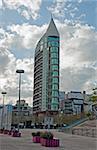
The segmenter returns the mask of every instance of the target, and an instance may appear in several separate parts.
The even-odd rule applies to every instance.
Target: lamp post
[[[24,70],[16,70],[16,73],[19,73],[19,95],[18,108],[18,131],[19,133],[19,129],[20,117],[20,103],[21,91],[21,74],[24,73]]]
[[[3,95],[3,100],[2,109],[1,122],[1,129],[5,128],[4,127],[4,100],[5,96],[7,93],[8,92],[4,92],[0,93]]]

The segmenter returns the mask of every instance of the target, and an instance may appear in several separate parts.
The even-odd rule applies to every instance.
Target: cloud
[[[71,91],[69,90],[73,91],[71,90],[79,91],[88,90],[86,91],[91,92],[92,89],[94,85],[93,81],[96,80],[96,69],[95,69],[92,67],[91,66],[87,67],[86,66],[78,67],[74,66],[76,67],[67,67],[61,70],[61,75],[60,77],[61,83],[60,82],[61,86],[62,91],[64,88],[67,91]],[[91,89],[90,87],[91,85]]]
[[[0,8],[2,8],[2,0],[0,2]]]
[[[47,8],[54,16],[56,18],[61,20],[62,21],[66,20],[64,19],[70,20],[71,23],[71,21],[74,22],[82,22],[82,19],[86,17],[85,13],[84,12],[80,12],[79,9],[80,3],[81,3],[85,0],[72,0],[74,1],[70,0],[54,0],[52,4],[53,5],[51,5],[48,7]]]
[[[45,31],[45,29],[47,25],[40,26],[34,25],[32,25],[24,23],[25,24],[20,25],[16,25],[12,24],[14,25],[8,27],[8,30],[12,32],[12,34],[15,33],[17,37],[16,41],[17,39],[21,39],[19,44],[23,46],[21,47],[25,47],[26,49],[35,48],[35,46],[39,39],[39,37],[41,37]],[[21,41],[22,39],[22,43]]]
[[[97,45],[97,33],[94,29],[93,27],[87,25],[75,24],[77,25],[67,24],[67,25],[63,23],[59,24],[61,23],[58,24],[61,37],[61,53],[60,51],[61,59],[61,68],[67,67],[70,66],[81,65],[81,66],[85,64],[89,64],[95,62],[97,59],[97,53],[96,49]]]
[[[3,5],[4,3],[3,7],[6,8],[13,10],[14,9],[23,16],[27,19],[29,20],[31,18],[35,20],[39,15],[39,11],[41,6],[42,0],[26,0],[28,1],[22,0],[3,0]]]
[[[97,73],[97,50],[96,52],[97,46],[97,33],[93,27],[92,26],[84,25],[76,23],[77,24],[65,22],[62,23],[57,20],[55,20],[55,22],[60,34],[60,85],[60,89],[65,91],[76,90],[88,90],[97,83],[96,75]],[[7,27],[7,31],[1,28],[0,31],[0,61],[1,65],[0,76],[0,91],[4,90],[3,89],[7,90],[8,95],[10,99],[9,100],[15,99],[14,100],[18,99],[18,74],[16,74],[16,69],[21,69],[21,68],[25,70],[25,72],[22,76],[22,98],[29,99],[27,100],[32,99],[33,89],[33,73],[34,69],[33,67],[34,59],[34,54],[32,58],[30,58],[24,57],[26,58],[20,59],[16,58],[13,50],[13,54],[10,50],[10,47],[16,43],[21,47],[22,51],[22,53],[24,53],[24,49],[25,47],[28,52],[29,48],[33,54],[36,44],[40,39],[45,32],[47,28],[47,24],[40,26],[36,25],[26,24],[25,23],[21,25],[16,25],[14,24]]]
[[[15,38],[15,34],[10,33],[6,31],[2,28],[0,28],[0,91],[7,91],[7,94],[8,98],[5,103],[8,103],[10,100],[13,101],[14,104],[17,98],[18,100],[18,75],[16,74],[16,70],[21,68],[25,70],[25,74],[23,79],[22,80],[22,98],[24,98],[31,99],[32,95],[33,83],[33,65],[34,59],[32,58],[28,58],[30,59],[25,58],[21,60],[20,59],[16,59],[15,55],[13,54],[12,53],[9,48],[10,48],[13,43]]]
[[[91,26],[79,24],[65,23],[61,23],[57,21],[56,22],[57,26],[60,33],[60,37],[61,41],[60,46],[61,46],[60,51],[60,89],[63,90],[67,91],[74,90],[88,90],[86,91],[90,92],[90,86],[92,91],[92,87],[95,86],[95,82],[97,83],[96,75],[97,71],[97,65],[94,64],[97,64],[97,50],[96,52],[97,46],[97,33],[95,29]]]

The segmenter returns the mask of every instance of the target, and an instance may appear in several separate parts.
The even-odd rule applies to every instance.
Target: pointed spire
[[[45,36],[59,36],[59,33],[54,22],[52,14],[51,15],[51,20],[49,25],[45,34]]]

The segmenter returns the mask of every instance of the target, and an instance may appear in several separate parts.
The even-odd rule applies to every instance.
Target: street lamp
[[[1,129],[5,128],[4,127],[4,123],[3,125],[4,121],[4,100],[5,96],[7,93],[8,92],[3,92],[1,93],[3,96],[3,100],[2,109],[1,122]]]
[[[18,108],[18,131],[19,133],[19,129],[20,117],[20,102],[21,90],[21,74],[24,73],[24,70],[16,70],[16,73],[19,73],[19,95]]]

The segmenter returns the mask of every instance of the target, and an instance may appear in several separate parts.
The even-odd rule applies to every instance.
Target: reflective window
[[[52,83],[58,83],[58,78],[52,78]]]
[[[58,53],[54,53],[56,52],[52,53],[51,54],[51,58],[58,58]]]
[[[58,90],[58,84],[53,84],[52,87],[53,90]]]
[[[58,71],[53,71],[52,74],[52,76],[58,76]]]
[[[58,102],[58,98],[53,97],[52,100],[52,102],[56,102],[57,103]]]
[[[58,70],[58,65],[52,65],[51,68],[51,70]]]
[[[48,41],[53,41],[51,40],[55,41],[59,41],[59,37],[48,37]]]
[[[54,97],[58,97],[58,91],[52,91],[52,96]]]
[[[58,59],[51,59],[51,64],[58,64]]]
[[[58,47],[51,47],[50,49],[51,53],[54,52],[58,53]]]
[[[48,46],[54,46],[58,47],[59,45],[59,43],[54,41],[50,41],[52,42],[48,42]]]

